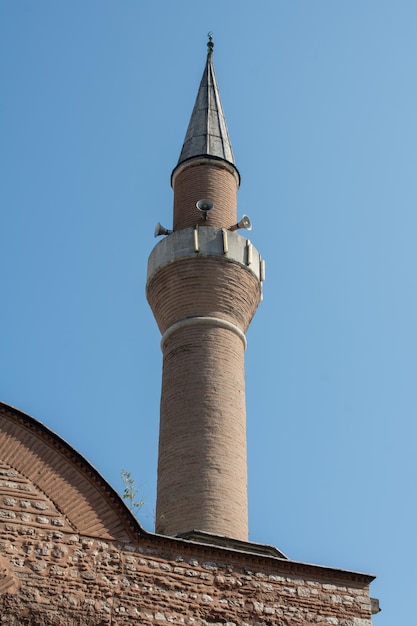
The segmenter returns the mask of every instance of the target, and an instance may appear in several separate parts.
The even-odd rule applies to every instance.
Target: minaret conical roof
[[[209,35],[207,60],[190,120],[181,153],[179,158],[178,165],[187,160],[200,156],[205,156],[224,160],[235,165],[233,154],[222,106],[213,64],[212,53],[214,43]]]

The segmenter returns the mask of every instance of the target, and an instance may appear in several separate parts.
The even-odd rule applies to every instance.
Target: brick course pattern
[[[244,377],[244,344],[241,337],[232,330],[220,327],[215,323],[204,325],[193,325],[192,319],[198,317],[223,320],[232,324],[243,334],[247,329],[261,298],[261,283],[249,269],[240,264],[225,258],[195,255],[166,264],[154,273],[147,286],[147,297],[162,334],[174,324],[186,320],[187,326],[177,329],[162,342],[163,367],[160,422],[156,532],[172,535],[196,529],[215,534],[248,540],[245,384]]]
[[[245,539],[248,535],[247,503],[245,391],[243,363],[243,344],[241,339],[228,329],[193,326],[176,331],[164,345],[163,378],[158,466],[158,496],[156,514],[156,532],[170,535],[197,529],[216,534]]]
[[[209,316],[222,318],[235,324],[245,333],[259,303],[261,296],[261,285],[253,273],[239,264],[222,257],[197,256],[178,260],[164,266],[154,274],[147,286],[147,297],[162,335],[173,324],[184,319],[199,316]]]
[[[238,180],[235,168],[220,159],[194,159],[179,166],[174,172],[173,178],[174,200],[174,230],[177,230],[198,225],[202,226],[207,225],[222,228],[228,228],[236,223],[236,195],[238,187]],[[204,220],[196,207],[196,201],[206,198],[211,199],[214,203],[214,208],[209,212],[208,219]]]
[[[156,531],[161,534],[174,535],[195,530],[246,540],[248,535],[245,384],[244,365],[245,333],[261,299],[261,278],[240,259],[228,257],[228,250],[224,243],[223,255],[215,255],[209,248],[201,255],[199,244],[195,243],[195,255],[185,252],[182,239],[173,237],[171,257],[163,259],[163,263],[148,275],[147,297],[162,335],[163,367],[160,422],[156,519]],[[218,157],[196,156],[179,164],[174,170],[171,181],[174,192],[173,231],[197,228],[224,229],[224,241],[228,240],[226,231],[237,223],[237,192],[240,180],[235,166]],[[199,199],[211,199],[215,207],[205,216],[195,207]],[[198,229],[195,229],[194,242],[198,241]]]

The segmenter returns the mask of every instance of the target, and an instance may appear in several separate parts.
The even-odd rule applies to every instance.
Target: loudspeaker
[[[252,224],[250,219],[247,215],[243,215],[243,216],[239,222],[231,227],[230,227],[229,231],[234,231],[238,229],[246,229],[250,231],[252,228]]]
[[[172,233],[174,231],[165,228],[158,222],[156,225],[154,233],[154,237],[157,237],[163,235],[168,235]]]
[[[207,216],[208,212],[214,208],[214,204],[212,200],[208,199],[200,199],[196,204],[196,208],[201,212],[202,212],[204,219],[207,219],[208,215]]]

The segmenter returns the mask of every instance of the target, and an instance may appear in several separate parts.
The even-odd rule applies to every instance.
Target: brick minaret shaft
[[[156,245],[150,256],[148,268],[147,297],[162,335],[163,367],[160,424],[156,518],[156,533],[178,535],[195,530],[243,540],[248,538],[246,431],[244,364],[245,333],[261,298],[262,262],[258,253],[247,239],[236,232],[236,196],[240,179],[234,160],[220,99],[212,61],[212,42],[210,37],[206,65],[178,164],[171,175],[174,197],[173,231]],[[196,201],[209,198],[215,205],[206,215],[196,208]]]

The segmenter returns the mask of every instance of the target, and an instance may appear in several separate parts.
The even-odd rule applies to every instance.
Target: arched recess
[[[53,503],[54,509],[61,514],[66,526],[74,532],[89,536],[124,541],[137,540],[138,536],[147,534],[140,526],[116,492],[86,460],[68,444],[38,421],[17,409],[0,402],[0,469],[3,468],[3,479],[0,479],[0,494],[4,499],[11,498],[10,490],[13,486],[13,470],[15,470],[17,483],[22,484],[26,481]],[[24,486],[15,488],[25,490]]]

